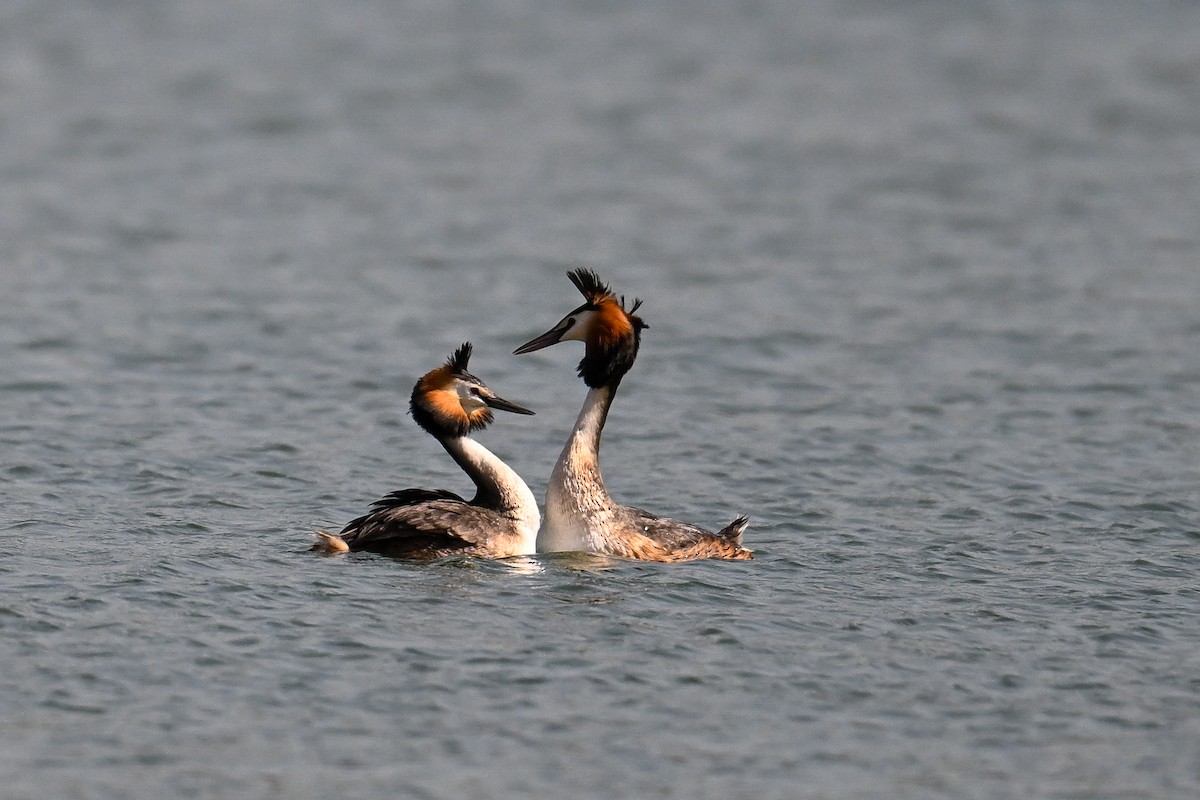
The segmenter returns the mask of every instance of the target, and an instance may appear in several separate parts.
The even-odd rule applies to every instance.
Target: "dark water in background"
[[[1200,790],[1200,557],[1200,7],[1186,3],[737,3],[45,2],[9,2],[0,13],[0,459],[0,772],[3,798],[317,797],[1194,798]],[[507,354],[578,302],[562,272],[582,262],[642,299],[651,329],[609,421],[603,464],[618,499],[713,527],[747,511],[756,561],[665,566],[555,558],[418,567],[365,556],[327,560],[304,553],[307,529],[340,525],[385,491],[413,484],[467,490],[445,455],[402,413],[412,381],[470,337],[476,373],[539,416],[503,419],[481,438],[541,489],[583,396],[566,346],[520,359]]]

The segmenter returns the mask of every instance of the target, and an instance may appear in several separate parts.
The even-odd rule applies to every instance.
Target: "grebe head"
[[[578,367],[578,374],[590,388],[597,388],[620,378],[633,366],[640,343],[640,332],[649,326],[639,317],[634,314],[642,304],[636,298],[631,307],[626,309],[623,296],[620,300],[593,270],[577,269],[566,274],[585,299],[585,303],[572,311],[548,331],[517,348],[515,354],[529,353],[563,341],[584,341],[585,354]]]
[[[493,419],[492,408],[532,416],[533,411],[499,397],[478,378],[466,370],[472,350],[471,342],[467,342],[460,346],[445,364],[429,372],[418,381],[412,392],[410,408],[413,418],[423,429],[434,435],[464,436],[472,431],[484,429]]]

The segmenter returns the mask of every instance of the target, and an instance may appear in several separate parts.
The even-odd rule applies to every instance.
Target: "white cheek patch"
[[[460,403],[464,411],[469,415],[475,411],[486,406],[482,399],[475,395],[467,384],[459,382],[456,386],[456,392]]]
[[[585,341],[587,334],[595,320],[596,311],[587,310],[574,315],[574,323],[559,340],[564,341]],[[566,318],[560,323],[560,327],[565,326],[570,318]]]

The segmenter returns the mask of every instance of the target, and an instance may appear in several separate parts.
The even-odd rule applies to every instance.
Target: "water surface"
[[[1180,3],[539,3],[257,3],[17,2],[0,12],[0,491],[6,554],[0,561],[0,768],[7,798],[318,797],[1193,798],[1200,789],[1200,636],[1196,629],[1200,496],[1200,249],[1194,213],[1200,190],[1200,11]],[[339,527],[388,490],[417,485],[468,491],[464,477],[404,413],[412,381],[470,338],[475,373],[538,416],[504,416],[480,438],[541,490],[584,395],[568,345],[519,358],[509,353],[579,303],[563,272],[583,263],[641,299],[650,329],[605,430],[604,476],[617,499],[714,528],[748,512],[754,562],[657,565],[562,556],[417,566],[366,555],[324,559],[305,552],[312,527]]]

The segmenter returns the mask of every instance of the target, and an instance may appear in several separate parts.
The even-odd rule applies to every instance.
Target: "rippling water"
[[[1200,9],[1188,3],[644,3],[132,2],[11,2],[0,13],[0,522],[7,548],[0,562],[0,766],[6,798],[317,797],[1194,798],[1200,791],[1200,641],[1196,576],[1200,543],[1200,234]],[[508,353],[579,302],[563,271],[584,263],[644,301],[650,330],[609,420],[603,464],[617,498],[714,528],[746,511],[754,562],[656,565],[562,556],[417,566],[366,555],[325,559],[306,553],[309,529],[339,526],[388,490],[417,484],[467,490],[447,457],[404,413],[411,382],[467,338],[477,345],[473,371],[539,416],[502,418],[481,438],[541,490],[584,394],[568,346],[517,359]]]

